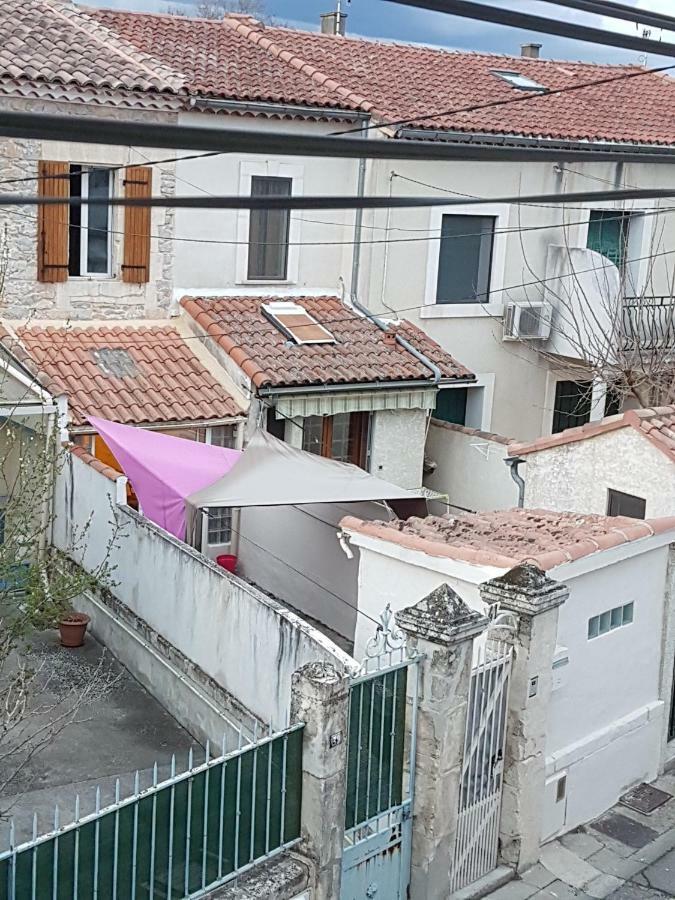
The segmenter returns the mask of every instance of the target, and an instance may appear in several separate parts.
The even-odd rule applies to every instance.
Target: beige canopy
[[[259,429],[255,434],[239,460],[229,472],[213,484],[194,493],[187,498],[188,505],[194,508],[299,505],[315,503],[348,502],[375,500],[413,500],[424,496],[424,491],[409,491],[376,477],[356,466],[327,459],[294,447]]]

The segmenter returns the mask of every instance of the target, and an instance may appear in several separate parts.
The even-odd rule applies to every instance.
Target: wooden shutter
[[[69,207],[65,205],[39,205],[38,210],[38,257],[37,262],[38,278],[39,282],[65,282],[68,276],[69,232]],[[69,167],[68,162],[55,162],[40,160],[38,164],[38,197],[57,197],[68,198],[70,194]]]
[[[147,283],[150,278],[150,241],[151,213],[150,207],[125,207],[124,228],[124,247],[122,271],[123,282],[134,283]],[[143,198],[152,196],[152,171],[150,167],[139,166],[126,168],[124,182],[125,198]]]

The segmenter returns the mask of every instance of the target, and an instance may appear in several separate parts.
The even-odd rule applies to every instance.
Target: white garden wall
[[[116,567],[114,593],[119,600],[259,718],[279,729],[286,726],[289,709],[292,672],[312,661],[329,662],[345,673],[354,662],[314,628],[238,577],[231,575],[126,506],[114,507],[116,485],[76,457],[70,456],[56,487],[53,545],[67,552],[71,549],[73,529],[92,519],[83,554],[75,561],[92,571],[102,560],[112,532],[113,510],[124,527],[124,535],[112,551],[110,561]]]

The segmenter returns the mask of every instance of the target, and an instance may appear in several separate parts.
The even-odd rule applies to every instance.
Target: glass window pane
[[[87,273],[96,274],[106,274],[109,270],[109,206],[88,206],[87,252]],[[88,174],[88,197],[93,198],[108,198],[110,194],[110,172],[102,169],[93,169]]]
[[[621,626],[623,621],[623,607],[618,607],[611,610],[611,623],[610,627],[613,629]]]
[[[599,634],[599,616],[595,616],[590,618],[588,622],[588,637],[589,639],[597,637]]]
[[[489,283],[495,221],[494,217],[454,215],[448,214],[442,217],[436,297],[436,303],[462,303],[487,302],[489,297]]]
[[[211,432],[211,444],[220,447],[234,449],[236,444],[236,425],[222,425],[212,427]]]
[[[69,275],[76,276],[81,275],[81,224],[82,206],[70,206],[69,211]],[[82,166],[70,166],[70,197],[80,197],[82,189]]]
[[[232,513],[231,509],[222,507],[209,509],[208,516],[208,542],[210,546],[225,544],[231,542],[231,535]]]
[[[600,615],[600,620],[599,633],[603,634],[607,633],[610,629],[611,625],[611,611],[608,610]]]
[[[323,416],[311,416],[303,419],[303,442],[302,449],[309,452],[321,455],[322,449],[323,425]]]
[[[591,210],[587,239],[587,248],[601,254],[612,262],[620,269],[624,267],[630,220],[630,214],[619,210]]]
[[[290,210],[268,210],[262,209],[250,211],[248,270],[248,279],[257,279],[284,280],[287,276],[288,248],[290,221]],[[257,197],[272,196],[292,196],[292,179],[286,178],[253,176],[251,183],[251,196]]]
[[[465,425],[466,421],[466,416],[468,396],[468,388],[439,389],[436,400],[436,406],[433,413],[433,417],[447,422],[461,425]]]
[[[592,389],[593,383],[589,381],[557,381],[556,386],[552,430],[553,434],[570,428],[585,424],[590,420],[592,397]]]
[[[332,459],[343,462],[349,462],[350,458],[350,448],[349,444],[350,430],[350,413],[340,413],[333,416],[332,445],[331,451]]]
[[[623,624],[629,624],[633,622],[634,614],[634,603],[630,603],[623,606],[623,611],[622,620]]]

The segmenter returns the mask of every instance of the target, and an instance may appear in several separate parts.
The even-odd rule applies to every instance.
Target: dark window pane
[[[591,210],[587,241],[587,248],[603,255],[621,269],[625,263],[630,214],[615,210]]]
[[[271,407],[267,411],[267,421],[266,428],[267,432],[281,440],[285,440],[285,424],[286,420],[283,418],[277,418],[276,415],[275,409]]]
[[[443,215],[442,219],[436,299],[436,303],[487,302],[489,297],[489,283],[495,221],[493,217],[455,215]]]
[[[646,499],[615,490],[609,489],[608,494],[607,514],[610,516],[625,516],[638,519],[644,519],[646,514]]]
[[[579,382],[569,381],[558,381],[556,387],[552,432],[557,433],[566,429],[585,424],[590,420],[592,393],[592,381]]]
[[[466,421],[466,413],[468,394],[468,389],[464,388],[456,388],[454,389],[443,389],[438,392],[433,417],[454,424],[464,425]]]
[[[80,259],[81,255],[80,251],[81,243],[81,220],[82,206],[70,206],[69,211],[69,275],[78,277],[81,273]],[[81,166],[70,166],[70,197],[80,197],[82,190]]]
[[[623,397],[621,391],[617,388],[611,385],[608,385],[606,393],[604,415],[609,416],[617,415],[621,412],[623,403]]]
[[[262,209],[250,211],[248,271],[247,275],[248,279],[261,279],[282,280],[287,278],[288,250],[290,210],[268,210]],[[251,184],[251,195],[255,197],[278,196],[292,196],[292,178],[260,177],[253,176]]]
[[[108,235],[109,223],[109,206],[88,206],[87,253],[87,265],[86,272],[94,274],[107,274],[109,267],[108,253],[109,241]],[[110,172],[100,169],[92,169],[88,175],[88,194],[90,198],[109,198]]]

